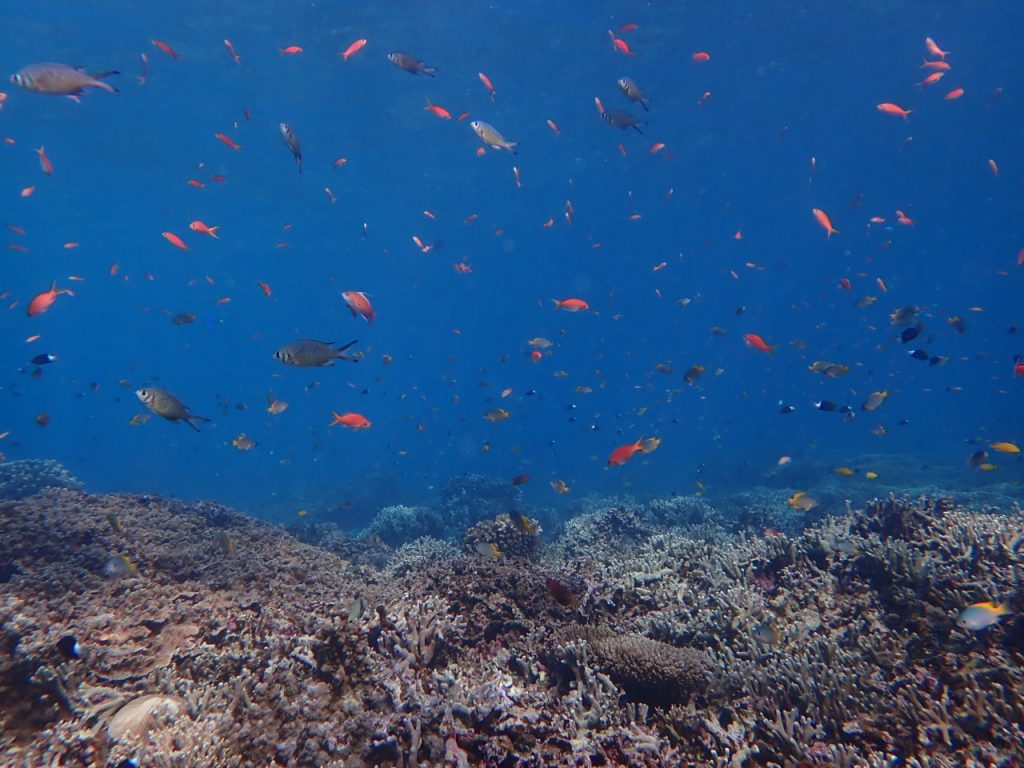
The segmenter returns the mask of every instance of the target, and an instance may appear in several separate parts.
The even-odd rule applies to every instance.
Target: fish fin
[[[631,123],[632,127],[639,133],[643,134],[644,132],[641,128],[639,124],[640,123]]]
[[[649,108],[647,104],[647,101],[648,100],[644,99],[639,102],[645,111],[649,111]]]
[[[202,416],[196,415],[190,415],[182,420],[184,421],[197,432],[202,432],[194,422],[193,424],[193,420],[197,420],[206,423],[210,423],[213,421],[210,419]]]
[[[219,226],[209,227],[209,234],[215,239],[219,239],[218,234],[217,236],[216,232],[219,228]]]
[[[122,74],[117,70],[108,70],[90,75],[94,79],[100,80],[113,75],[117,75]]]
[[[507,148],[511,151],[513,155],[518,155],[516,150],[519,145],[519,142],[507,142]]]
[[[436,77],[437,67],[428,67],[424,66],[420,71],[427,75],[431,77]]]

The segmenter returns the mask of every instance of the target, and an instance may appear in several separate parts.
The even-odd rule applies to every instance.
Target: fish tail
[[[218,239],[219,239],[218,235],[216,233],[219,228],[220,225],[212,227],[208,228],[209,233],[213,238]]]
[[[431,77],[436,77],[437,67],[423,67],[421,70],[423,73]]]
[[[518,155],[516,150],[519,145],[519,142],[507,142],[507,148],[511,151],[513,155]]]
[[[197,432],[202,432],[197,425],[193,422],[196,420],[206,423],[211,423],[211,419],[202,416],[196,415],[190,415],[183,420]]]

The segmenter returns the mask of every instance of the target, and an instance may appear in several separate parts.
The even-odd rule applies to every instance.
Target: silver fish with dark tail
[[[281,135],[294,157],[300,174],[302,173],[302,155],[301,146],[298,138],[288,123],[283,122],[279,124],[279,128]]]
[[[323,342],[310,339],[303,339],[284,346],[274,353],[273,357],[280,362],[295,367],[323,367],[333,365],[336,359],[357,362],[360,358],[345,354],[345,350],[356,344],[358,340],[354,340],[340,347],[334,346],[333,342]]]
[[[638,133],[644,133],[641,128],[642,122],[628,112],[617,110],[609,110],[601,113],[601,118],[610,125],[624,130],[630,127],[634,128]]]
[[[403,52],[393,52],[386,55],[388,60],[400,69],[415,75],[421,73],[425,74],[431,77],[435,77],[436,69],[435,67],[428,66],[414,56]]]
[[[645,111],[648,111],[648,99],[640,87],[629,77],[622,77],[617,82],[619,88],[628,99],[641,105]]]
[[[136,395],[141,402],[154,413],[172,422],[182,421],[186,423],[198,432],[199,428],[195,425],[194,421],[211,422],[208,418],[192,414],[185,404],[168,391],[160,388],[150,387],[137,390]]]
[[[58,63],[43,62],[25,66],[10,78],[11,82],[29,91],[36,93],[54,95],[77,96],[82,94],[86,88],[95,88],[114,93],[118,90],[108,83],[103,82],[103,78],[119,73],[115,70],[106,71],[91,75],[81,69]]]

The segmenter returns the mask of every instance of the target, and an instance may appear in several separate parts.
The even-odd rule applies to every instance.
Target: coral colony
[[[508,489],[479,476],[454,480],[435,507],[387,507],[358,538],[325,524],[281,528],[219,506],[124,495],[91,495],[66,486],[0,504],[0,748],[10,766],[507,766],[914,766],[1009,765],[1024,752],[1024,623],[1018,618],[1024,522],[1019,506],[1007,514],[961,507],[946,499],[883,498],[841,515],[814,518],[765,497],[758,528],[736,522],[703,498],[679,497],[640,503],[625,499],[590,499],[569,520],[556,520],[542,510],[509,511]],[[58,466],[33,469],[39,485],[75,485]]]

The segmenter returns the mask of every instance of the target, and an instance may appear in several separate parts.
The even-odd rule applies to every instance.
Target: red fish
[[[241,146],[236,143],[229,137],[225,133],[218,132],[213,135],[223,143],[230,148],[237,151],[241,149]]]
[[[589,310],[589,304],[584,300],[576,298],[567,298],[562,300],[552,299],[552,301],[558,308],[573,312]]]
[[[359,52],[367,43],[367,39],[358,39],[349,45],[342,54],[343,60],[347,62],[349,58]]]
[[[179,54],[168,44],[158,39],[155,39],[151,41],[154,46],[173,59],[176,60],[180,58]]]
[[[434,104],[427,98],[427,105],[423,108],[441,119],[451,119],[451,113],[442,106]]]
[[[489,92],[492,101],[496,100],[497,93],[489,77],[484,72],[479,72],[478,77]]]
[[[614,50],[625,55],[633,55],[633,53],[626,42],[620,38],[616,38],[614,34],[611,30],[607,30],[613,45],[613,50]]]
[[[516,486],[528,483],[530,479],[530,475],[522,474],[516,476],[512,478],[511,483],[514,486]]]
[[[606,463],[610,466],[621,466],[631,459],[638,452],[642,453],[644,449],[643,447],[644,439],[642,438],[633,443],[623,445],[613,450]]]
[[[904,109],[897,104],[884,102],[885,103],[879,103],[876,107],[877,110],[885,114],[900,116],[906,121],[908,120],[908,116],[913,111]]]
[[[957,87],[949,92],[944,96],[944,100],[955,100],[959,98],[965,94],[965,89],[961,87]]]
[[[236,64],[240,64],[240,56],[236,53],[231,41],[225,38],[223,42],[233,60]]]
[[[339,425],[354,429],[366,429],[371,427],[372,423],[363,415],[356,413],[337,414],[336,412],[332,412],[333,420],[328,426],[332,426]]]
[[[950,51],[943,51],[932,38],[926,36],[925,43],[926,49],[931,56],[944,60],[946,56],[950,54]]]
[[[701,52],[697,52],[692,55],[692,60],[695,62],[701,63],[709,61],[711,57],[709,53],[702,51]]]
[[[303,48],[296,45],[292,45],[287,47],[279,49],[282,55],[295,55],[303,53]]]
[[[820,209],[814,208],[812,211],[813,216],[820,226],[826,230],[828,240],[832,234],[838,234],[838,230],[834,228],[828,215]]]
[[[53,166],[45,151],[45,147],[42,146],[35,150],[39,156],[39,160],[42,171],[47,175],[53,175]]]
[[[74,296],[74,292],[69,289],[57,289],[54,281],[51,285],[50,289],[39,294],[34,297],[29,304],[27,310],[27,315],[31,317],[46,312],[56,300],[59,295],[64,294]]]
[[[173,233],[169,232],[163,232],[162,235],[168,242],[184,251],[188,251],[190,250],[186,244],[182,241],[180,237]]]
[[[548,126],[556,136],[560,135],[560,131],[556,123],[551,119],[546,120]]]
[[[262,281],[258,283],[258,286],[265,295],[265,296],[269,297],[273,294],[269,284]]]
[[[211,227],[207,225],[200,220],[195,220],[189,224],[189,229],[192,231],[208,235],[218,240],[218,236],[216,233],[220,226],[215,226]]]
[[[357,291],[346,291],[340,294],[354,317],[357,316],[363,317],[368,323],[372,323],[375,317],[375,313],[367,294]]]
[[[743,339],[747,346],[759,351],[764,352],[771,355],[776,346],[774,345],[768,345],[760,335],[752,333],[744,334]]]

